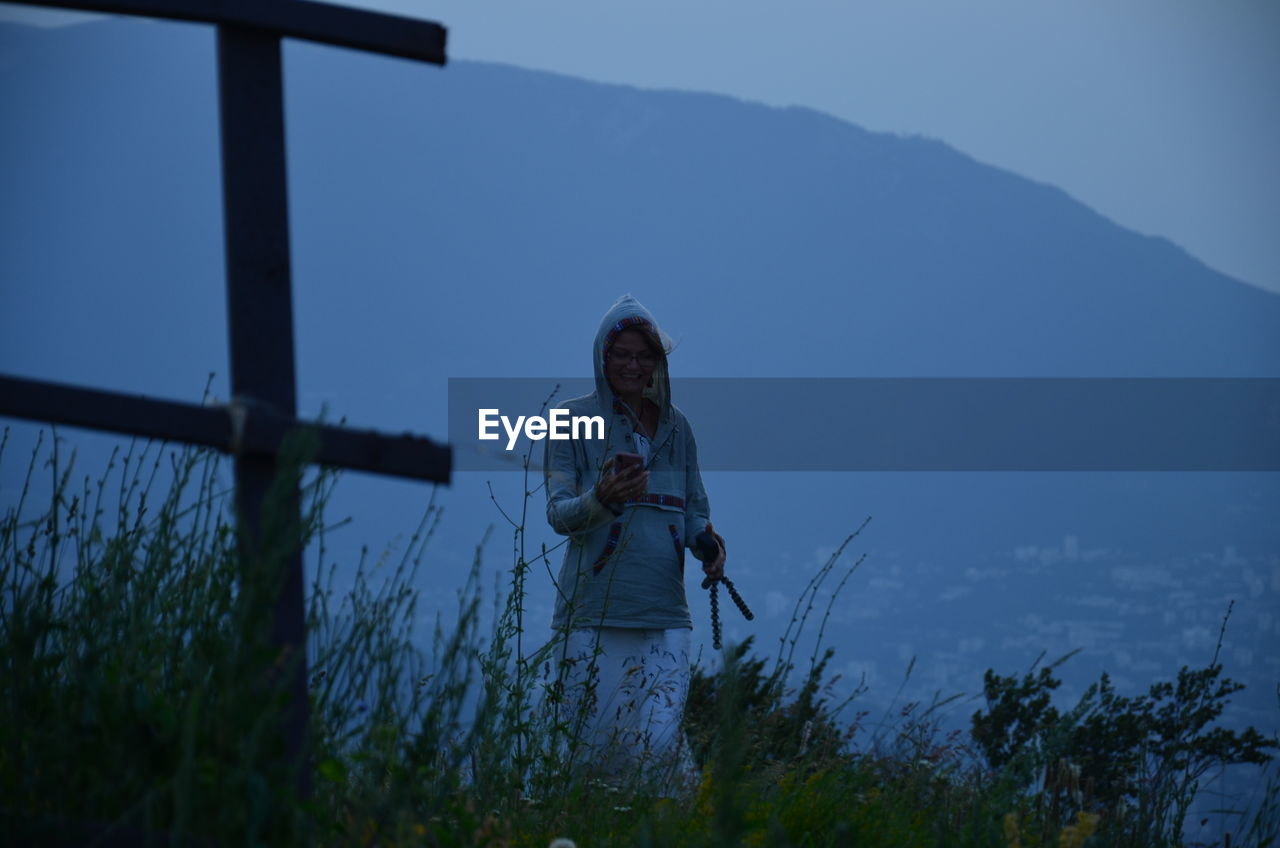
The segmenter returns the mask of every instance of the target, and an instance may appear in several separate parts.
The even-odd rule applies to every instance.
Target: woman
[[[666,342],[651,314],[628,294],[617,301],[604,317],[592,345],[596,391],[561,404],[572,415],[602,416],[606,423],[604,440],[546,440],[547,519],[555,531],[570,537],[558,582],[553,626],[565,634],[560,666],[570,723],[582,743],[576,757],[598,776],[617,781],[634,777],[658,782],[658,791],[669,795],[693,772],[680,728],[690,677],[691,620],[684,585],[685,549],[701,557],[694,541],[704,530],[718,540],[716,559],[702,564],[707,577],[723,576],[724,544],[712,527],[692,430],[682,413],[671,403]],[[640,462],[630,462],[618,455],[639,454]]]

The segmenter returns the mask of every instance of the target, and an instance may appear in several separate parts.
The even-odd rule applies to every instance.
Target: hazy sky
[[[1171,239],[1211,266],[1256,285],[1280,291],[1280,52],[1280,4],[1272,0],[751,0],[432,0],[352,0],[357,5],[437,20],[449,27],[451,57],[494,61],[638,86],[719,92],[771,104],[812,106],[870,129],[937,138],[980,160],[1059,187],[1127,228]],[[12,18],[21,8],[0,6],[0,17]]]

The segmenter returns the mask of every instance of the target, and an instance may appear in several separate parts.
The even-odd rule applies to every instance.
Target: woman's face
[[[605,371],[609,383],[615,394],[626,396],[637,396],[642,394],[652,376],[657,364],[657,356],[642,333],[633,329],[625,329],[617,335],[607,355]]]

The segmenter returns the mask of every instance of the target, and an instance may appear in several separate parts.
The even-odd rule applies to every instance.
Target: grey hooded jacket
[[[553,530],[569,538],[559,576],[553,626],[558,629],[587,627],[684,628],[692,627],[683,580],[685,549],[709,521],[709,507],[698,466],[696,443],[688,420],[671,402],[666,356],[660,357],[646,395],[661,411],[650,454],[648,493],[635,501],[630,501],[619,516],[596,499],[593,488],[607,459],[620,452],[633,452],[631,419],[615,398],[605,375],[605,353],[618,333],[643,321],[661,334],[651,314],[630,295],[624,295],[605,314],[593,344],[595,392],[558,404],[572,415],[603,416],[605,423],[605,439],[545,440],[547,518]]]

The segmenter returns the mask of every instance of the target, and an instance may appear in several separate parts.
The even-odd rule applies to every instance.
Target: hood
[[[662,332],[652,314],[629,293],[619,298],[604,315],[594,340],[593,355],[596,394],[604,410],[611,411],[614,404],[614,396],[605,375],[605,353],[618,333],[629,328],[647,325],[657,336],[660,342],[661,354],[653,374],[652,383],[643,394],[660,408],[660,420],[665,420],[669,415],[671,404],[667,357],[667,352],[671,347],[668,337]]]

